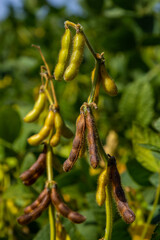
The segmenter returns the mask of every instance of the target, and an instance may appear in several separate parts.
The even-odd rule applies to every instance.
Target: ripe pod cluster
[[[22,225],[28,224],[38,218],[47,207],[49,206],[50,202],[50,194],[49,189],[45,188],[36,200],[29,206],[24,209],[24,212],[25,214],[21,216],[17,219],[18,223]]]
[[[69,65],[66,70],[64,74],[64,78],[66,81],[70,81],[74,79],[78,73],[80,65],[82,61],[83,57],[83,52],[85,44],[85,41],[83,33],[80,31],[78,31],[75,36],[73,42],[73,47],[72,54],[71,56]]]
[[[67,218],[71,221],[75,223],[81,223],[85,221],[87,219],[86,218],[77,212],[76,212],[72,210],[64,203],[57,190],[57,185],[55,182],[51,190],[46,187],[45,188],[38,197],[31,205],[27,206],[24,210],[24,215],[20,216],[17,220],[19,224],[23,225],[28,224],[32,221],[38,218],[49,205],[51,201],[59,213],[63,216]]]
[[[98,166],[99,160],[99,155],[97,145],[97,137],[95,124],[94,117],[91,111],[91,107],[87,104],[84,104],[87,106],[86,115],[82,108],[81,109],[81,113],[77,119],[76,126],[76,132],[72,147],[70,154],[68,158],[64,163],[63,166],[63,170],[66,172],[70,171],[74,165],[78,158],[81,155],[85,148],[85,130],[87,130],[87,135],[88,145],[90,157],[90,162],[92,167],[95,168]]]
[[[44,125],[41,129],[39,133],[34,135],[29,138],[28,137],[28,142],[29,144],[34,146],[38,145],[49,136],[50,132],[52,129],[54,125],[54,119],[55,115],[53,110],[52,107],[50,107],[49,112],[45,121]]]
[[[109,182],[110,180],[113,196],[113,197],[117,206],[117,208],[121,216],[126,223],[129,224],[133,222],[134,222],[135,218],[135,214],[133,212],[129,207],[126,199],[125,194],[121,185],[120,175],[119,174],[116,164],[116,160],[113,156],[112,158],[109,154],[108,170]]]
[[[54,126],[56,131],[53,135],[51,139],[50,144],[52,147],[55,146],[57,146],[60,141],[60,139],[61,135],[65,137],[66,138],[71,138],[73,135],[72,131],[66,126],[59,112],[59,109],[55,108],[54,105],[51,105],[49,109],[49,111],[44,124],[40,131],[36,134],[28,138],[28,143],[31,145],[36,146],[40,144],[50,135],[50,134],[52,130],[53,132]]]
[[[44,149],[42,153],[39,156],[36,162],[27,170],[20,175],[20,179],[24,182],[22,183],[28,186],[33,184],[42,174],[43,173],[46,166],[46,145],[44,145]]]
[[[54,76],[56,80],[62,80],[65,69],[67,65],[69,59],[70,53],[72,42],[72,36],[69,28],[66,29],[61,41],[61,49],[59,53],[58,63],[57,64],[54,71]]]
[[[62,38],[61,45],[61,49],[59,53],[58,63],[57,64],[54,71],[54,76],[56,80],[61,80],[64,76],[64,80],[66,81],[70,81],[74,79],[78,73],[79,69],[81,63],[83,58],[83,54],[85,43],[85,39],[83,33],[80,29],[78,29],[75,36],[73,40],[73,46],[71,56],[70,55],[70,53],[72,45],[72,38],[71,33],[68,27],[67,27],[64,34]],[[68,62],[69,60],[69,65],[68,66]],[[69,57],[70,58],[70,62],[69,59]]]

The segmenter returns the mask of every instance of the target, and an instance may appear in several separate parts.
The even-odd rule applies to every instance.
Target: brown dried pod
[[[86,121],[87,135],[88,145],[90,157],[90,162],[92,167],[95,168],[98,166],[99,162],[99,155],[97,145],[97,139],[95,123],[93,115],[90,107],[88,106],[87,105]]]
[[[29,186],[36,182],[37,179],[43,174],[44,170],[44,168],[42,168],[38,171],[40,172],[37,172],[30,178],[24,181],[23,182],[24,185]]]
[[[25,214],[19,217],[17,220],[19,224],[24,225],[28,224],[32,221],[38,218],[42,213],[48,206],[50,202],[50,195],[48,190],[47,194],[46,194],[41,202],[38,207],[37,207],[31,212],[27,214]]]
[[[48,192],[48,190],[46,187],[40,194],[36,200],[30,205],[28,206],[24,209],[24,213],[27,214],[31,212],[36,208],[37,208],[42,201],[44,197]]]
[[[82,140],[81,148],[79,154],[79,158],[82,158],[84,155],[86,151],[87,147],[86,139],[86,135],[84,132],[84,136]]]
[[[55,184],[52,189],[51,192],[51,200],[57,211],[63,216],[67,218],[73,222],[76,223],[81,223],[85,221],[86,219],[85,217],[78,213],[72,210],[64,203],[57,190],[57,184]]]
[[[117,208],[123,220],[128,224],[133,223],[135,219],[135,215],[131,209],[129,208],[125,195],[124,191],[121,185],[120,175],[119,174],[116,164],[116,160],[113,156],[112,158],[109,154],[108,169],[109,179],[111,183],[113,195],[115,202],[117,206]]]
[[[46,165],[46,146],[44,146],[44,150],[43,151],[39,156],[36,162],[27,170],[20,175],[20,178],[22,181],[26,181],[32,178],[33,178],[33,177],[36,173],[40,172],[42,173]]]
[[[83,112],[81,112],[81,113],[77,119],[76,124],[76,130],[75,139],[74,137],[72,148],[70,154],[68,158],[64,163],[63,166],[63,170],[66,172],[70,171],[78,158],[82,145],[85,133],[85,117]]]
[[[79,224],[80,223],[84,222],[86,219],[84,216],[74,211],[71,211],[68,216],[68,219],[75,223]]]

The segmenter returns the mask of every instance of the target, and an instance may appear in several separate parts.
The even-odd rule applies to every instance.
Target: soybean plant
[[[95,53],[87,38],[81,25],[66,20],[65,25],[65,32],[62,38],[61,45],[61,49],[59,53],[58,62],[52,75],[47,63],[43,55],[39,46],[32,45],[39,50],[44,64],[41,68],[41,77],[42,85],[40,88],[39,96],[33,108],[24,119],[25,122],[29,123],[38,119],[44,108],[47,101],[48,103],[48,113],[44,125],[38,133],[28,138],[28,144],[35,146],[41,144],[45,145],[43,151],[39,156],[37,160],[28,170],[21,174],[20,178],[25,185],[30,185],[34,183],[46,168],[47,172],[47,179],[44,185],[44,189],[33,203],[24,209],[24,214],[18,218],[19,224],[27,224],[38,218],[45,209],[49,206],[50,236],[50,240],[58,240],[56,239],[66,240],[67,234],[56,234],[56,225],[59,226],[59,221],[56,222],[55,211],[74,223],[81,223],[85,221],[86,217],[74,211],[67,206],[58,192],[58,186],[54,179],[54,168],[58,169],[59,173],[71,171],[79,157],[83,155],[86,149],[86,141],[88,146],[90,162],[92,168],[98,168],[100,158],[104,160],[105,166],[100,175],[98,181],[98,186],[96,195],[97,205],[102,206],[105,202],[106,210],[106,227],[104,237],[101,239],[107,240],[111,240],[112,226],[112,199],[116,201],[117,208],[121,216],[126,223],[131,223],[135,220],[135,216],[133,212],[129,207],[122,187],[119,173],[116,165],[116,161],[114,157],[106,154],[101,143],[94,115],[94,111],[99,111],[97,106],[101,83],[104,89],[109,96],[114,96],[118,94],[117,86],[106,70],[105,63],[104,53]],[[66,138],[72,138],[74,133],[67,127],[61,114],[54,86],[54,80],[61,80],[70,81],[74,79],[78,73],[82,61],[85,44],[88,47],[95,60],[95,66],[91,74],[91,81],[92,87],[87,102],[83,103],[80,109],[80,113],[76,122],[76,131],[71,151],[69,156],[63,164],[63,171],[61,165],[55,158],[53,151],[55,146],[59,144],[62,136]],[[70,28],[74,28],[76,32],[72,45],[72,37]],[[65,230],[61,225],[61,232]]]

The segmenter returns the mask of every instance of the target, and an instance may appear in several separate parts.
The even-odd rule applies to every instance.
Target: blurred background
[[[43,63],[38,51],[31,44],[39,45],[53,73],[56,64],[62,36],[64,32],[64,21],[69,20],[82,25],[87,36],[95,51],[104,53],[107,69],[110,74],[117,84],[119,92],[118,96],[111,98],[101,87],[98,108],[96,116],[97,124],[101,139],[107,153],[114,154],[117,158],[118,166],[129,203],[137,217],[135,222],[130,227],[122,221],[115,208],[112,240],[139,240],[146,223],[148,216],[152,214],[151,221],[147,226],[147,233],[145,239],[150,239],[155,226],[160,220],[159,186],[160,158],[160,58],[160,2],[156,0],[134,0],[130,1],[124,0],[36,0],[0,0],[0,7],[0,240],[35,239],[33,240],[49,239],[49,232],[47,211],[36,221],[23,227],[17,224],[16,218],[22,214],[24,207],[32,202],[44,187],[45,176],[41,177],[32,187],[25,187],[19,180],[20,173],[27,169],[36,159],[42,148],[28,146],[27,139],[30,135],[37,132],[42,126],[46,111],[36,123],[29,124],[23,123],[23,118],[28,111],[32,109],[40,87],[40,67]],[[105,208],[97,205],[95,201],[95,195],[98,175],[101,170],[94,170],[90,168],[87,152],[85,157],[79,160],[76,165],[70,173],[59,173],[55,170],[55,178],[66,202],[74,209],[79,211],[87,217],[87,222],[77,226],[62,218],[63,225],[71,240],[96,240],[103,237],[105,226]],[[90,74],[94,66],[94,59],[86,47],[83,61],[81,65],[79,74],[74,81],[67,83],[63,81],[54,83],[61,110],[62,115],[66,123],[75,131],[75,122],[79,113],[79,109],[83,102],[87,100],[91,86]],[[56,157],[63,163],[70,153],[72,141],[62,139],[61,143],[55,150]]]

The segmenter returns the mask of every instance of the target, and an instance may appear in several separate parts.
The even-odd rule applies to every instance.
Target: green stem
[[[50,104],[53,105],[54,104],[49,92],[47,88],[44,89],[46,95],[48,99]]]
[[[154,214],[156,207],[157,206],[160,194],[160,183],[157,188],[157,189],[154,202],[153,205],[152,211],[150,213],[148,217],[147,222],[141,236],[140,240],[143,240],[145,237],[149,226]]]
[[[110,184],[108,183],[107,182],[106,191],[106,199],[105,203],[106,207],[106,226],[104,240],[111,240],[112,231],[113,219],[112,202],[112,197],[110,188]],[[106,166],[107,169],[108,165],[107,167],[108,164],[108,157],[106,153],[105,152],[103,147],[99,136],[98,131],[97,132],[97,137],[98,149],[101,156],[105,162]]]
[[[97,137],[98,149],[100,153],[101,156],[105,162],[105,163],[107,167],[108,161],[108,157],[106,153],[107,152],[105,152],[103,147],[99,136],[98,131],[97,132]]]
[[[110,187],[107,183],[106,190],[106,199],[105,203],[106,207],[106,226],[104,240],[111,240],[112,230],[112,224],[113,226],[112,221],[113,217],[112,216],[112,198],[110,188]]]
[[[50,204],[49,207],[49,214],[50,230],[50,240],[56,240],[56,225],[55,214],[55,210],[53,206],[53,205]],[[52,149],[48,143],[47,150],[47,178],[48,182],[54,181],[53,180],[53,154]],[[50,187],[50,184],[49,185]]]
[[[93,49],[90,43],[89,42],[89,41],[86,36],[83,30],[80,31],[83,33],[85,40],[86,43],[88,48],[92,54],[95,59],[97,60],[97,55]]]
[[[97,60],[95,68],[95,72],[93,81],[90,95],[88,99],[88,102],[89,104],[93,102],[94,97],[96,89],[96,86],[98,82],[99,75],[100,65],[101,61],[99,60]]]

